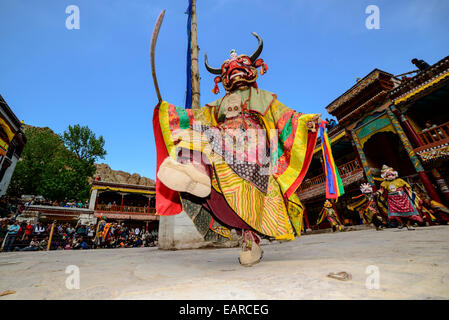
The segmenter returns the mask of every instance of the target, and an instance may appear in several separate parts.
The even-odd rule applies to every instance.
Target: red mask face
[[[223,63],[221,68],[222,72],[221,78],[224,88],[228,91],[232,91],[241,87],[245,87],[249,86],[255,82],[258,76],[257,70],[250,59],[247,55],[241,55],[233,59],[227,60]]]

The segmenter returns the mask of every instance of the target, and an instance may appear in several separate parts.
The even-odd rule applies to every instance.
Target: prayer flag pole
[[[186,104],[186,108],[198,109],[201,107],[200,100],[200,80],[199,71],[198,54],[199,50],[197,36],[197,29],[196,0],[189,0],[188,15],[188,22],[187,26],[188,36],[187,68],[187,81]]]

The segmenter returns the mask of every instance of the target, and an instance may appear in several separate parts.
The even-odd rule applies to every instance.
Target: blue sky
[[[103,161],[113,168],[154,178],[156,158],[152,125],[152,114],[157,98],[153,88],[149,59],[150,40],[155,20],[162,9],[167,10],[159,37],[156,55],[159,84],[163,99],[182,107],[185,102],[186,18],[187,0],[0,0],[0,92],[17,116],[27,124],[49,127],[60,134],[71,124],[87,125],[98,135],[103,135],[106,141],[107,156]],[[258,80],[259,87],[277,94],[279,100],[291,108],[304,113],[323,113],[324,117],[328,116],[324,108],[355,83],[356,77],[363,77],[375,68],[396,74],[412,70],[411,58],[418,57],[432,64],[449,54],[449,0],[289,0],[271,1],[241,0],[198,0],[198,37],[200,52],[201,104],[210,102],[220,97],[212,94],[213,76],[205,70],[203,56],[207,51],[210,64],[218,68],[228,56],[230,49],[236,49],[237,53],[252,53],[258,43],[250,32],[256,31],[264,40],[264,50],[261,56],[269,67],[269,72]],[[368,30],[365,26],[366,15],[365,10],[368,5],[377,5],[380,10],[380,30]],[[68,14],[64,11],[68,5],[77,5],[80,10],[80,30],[66,30],[65,23]]]

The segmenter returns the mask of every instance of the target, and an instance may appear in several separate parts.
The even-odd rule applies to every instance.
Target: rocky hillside
[[[101,177],[101,181],[110,182],[130,184],[136,185],[151,186],[155,186],[155,181],[149,178],[143,177],[136,173],[132,174],[122,171],[113,170],[106,164],[102,163],[100,164],[95,164],[97,169],[95,174],[94,179],[99,175]]]

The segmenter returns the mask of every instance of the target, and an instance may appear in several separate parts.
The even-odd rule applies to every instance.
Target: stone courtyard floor
[[[449,226],[420,227],[413,231],[390,229],[378,232],[373,229],[349,232],[306,235],[292,242],[286,243],[275,242],[262,246],[265,253],[262,262],[252,267],[241,267],[237,260],[238,248],[226,249],[205,249],[174,251],[163,251],[156,248],[105,249],[78,251],[24,252],[0,253],[0,292],[11,289],[14,293],[0,297],[0,300],[17,299],[229,299],[237,300],[244,299],[449,299]],[[68,265],[78,266],[80,276],[80,289],[70,289],[66,288],[66,279],[75,273],[65,274]],[[351,274],[352,280],[343,281],[326,277],[329,273],[342,271]],[[376,278],[380,287],[375,287]]]

